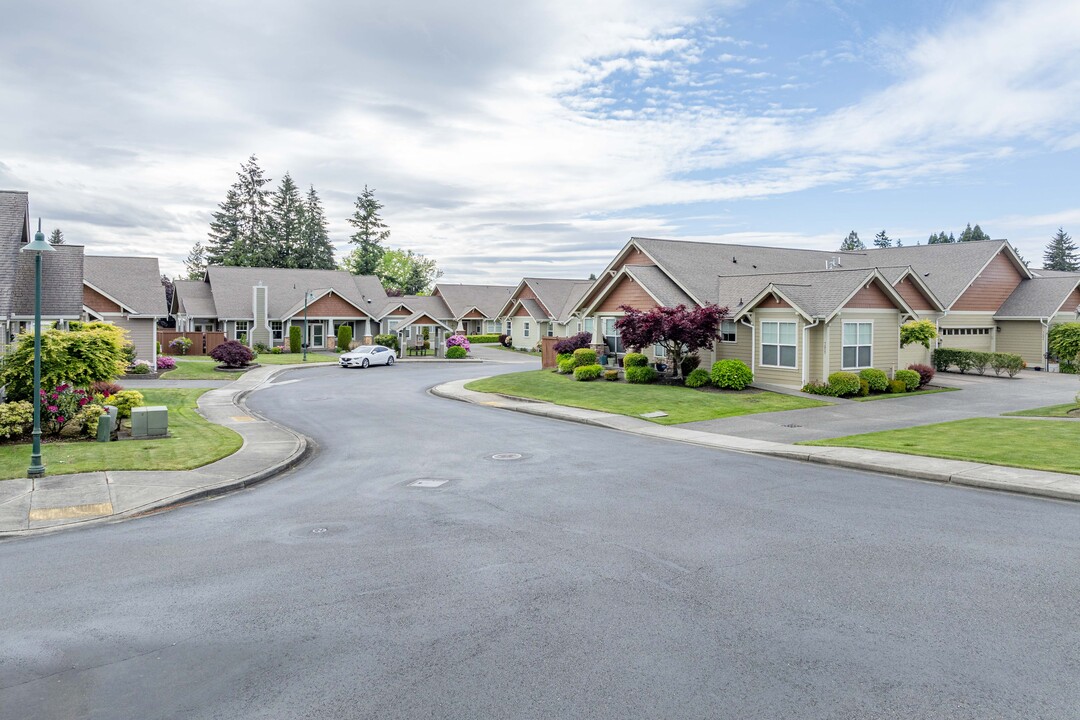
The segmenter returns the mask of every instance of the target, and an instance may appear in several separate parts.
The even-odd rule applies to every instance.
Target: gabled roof
[[[515,290],[515,286],[495,285],[472,285],[441,283],[437,283],[434,290],[433,294],[442,297],[450,311],[452,319],[459,319],[475,308],[488,318],[496,318],[503,307]]]
[[[399,332],[410,325],[414,323],[418,320],[426,317],[427,319],[434,320],[437,325],[450,333],[454,332],[451,327],[437,318],[431,316],[431,314],[425,311],[418,311],[402,319],[396,327],[395,331]],[[429,325],[429,323],[424,323],[424,325]]]
[[[719,285],[722,298],[727,297],[719,305],[726,305],[733,317],[737,318],[753,309],[763,298],[775,292],[791,304],[793,308],[809,320],[820,319],[828,321],[861,289],[877,280],[883,292],[903,311],[913,314],[915,313],[876,268],[858,268],[847,270],[825,270],[813,272],[780,273],[764,275],[721,277]]]
[[[427,313],[434,319],[442,321],[453,320],[454,317],[443,298],[435,296],[406,295],[387,298],[382,307],[375,316],[375,319],[381,320],[399,306],[404,306],[411,314],[422,313]]]
[[[117,302],[133,314],[160,317],[167,315],[165,287],[163,287],[157,257],[98,256],[86,255],[83,259],[83,281],[96,291]]]
[[[1036,269],[1031,269],[1032,274],[1037,277],[1064,277],[1068,276],[1080,278],[1080,271],[1063,271],[1041,268]]]
[[[20,191],[0,191],[0,319],[5,319],[12,313],[15,294],[15,280],[19,263],[19,248],[29,239],[28,193]]]
[[[544,320],[549,318],[559,323],[564,323],[568,321],[577,304],[591,286],[593,281],[576,279],[531,278],[524,278],[514,292],[515,298],[526,285],[532,290],[540,304],[547,309],[546,313],[541,312],[541,316]],[[499,315],[505,315],[507,307],[513,303],[506,303]]]
[[[174,280],[173,307],[172,312],[198,318],[217,318],[217,313],[210,285],[206,281]]]
[[[655,266],[626,266],[625,271],[664,307],[674,307],[681,304],[689,306],[693,304],[693,299],[688,295],[661,269]]]
[[[83,246],[63,244],[53,246],[54,252],[42,252],[42,316],[56,318],[77,318],[81,316],[83,304]],[[34,312],[34,259],[32,254],[19,251],[17,259],[17,271],[11,315],[22,318],[32,317]]]
[[[331,270],[209,266],[207,273],[218,319],[245,319],[253,316],[253,287],[262,284],[268,288],[268,318],[282,319],[297,306],[303,307],[305,292],[322,292],[330,289],[358,308],[372,308],[364,311],[373,316],[386,302],[386,293],[378,279],[373,276],[355,276],[345,271]]]
[[[1040,277],[1022,281],[993,316],[1000,319],[1010,318],[1043,319],[1053,317],[1080,283],[1080,275],[1063,274],[1055,277]]]

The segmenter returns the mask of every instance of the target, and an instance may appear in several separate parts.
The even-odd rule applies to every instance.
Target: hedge
[[[860,378],[854,373],[841,371],[832,373],[828,377],[828,383],[837,397],[847,397],[857,395],[860,391]]]
[[[889,378],[885,372],[874,368],[868,368],[859,371],[859,378],[867,382],[870,390],[874,392],[883,392],[887,390],[889,386]]]
[[[907,391],[914,391],[918,389],[922,383],[921,375],[916,371],[912,370],[897,370],[895,373],[895,379],[904,382]]]
[[[711,383],[711,377],[709,372],[701,368],[695,368],[687,376],[685,382],[686,387],[697,388],[702,387]]]
[[[994,369],[996,374],[1006,373],[1011,377],[1015,376],[1024,366],[1024,362],[1021,356],[1008,353],[995,353],[949,348],[937,348],[932,352],[931,361],[937,371],[945,371],[953,367],[962,374],[972,369],[982,375],[988,366]]]
[[[637,366],[625,368],[625,375],[628,383],[639,384],[648,384],[654,382],[657,377],[657,373],[652,367],[646,366]]]
[[[473,343],[488,344],[500,342],[500,334],[478,334],[476,335],[467,335],[468,342]]]
[[[1048,338],[1048,347],[1051,355],[1063,363],[1076,364],[1080,358],[1080,322],[1056,323],[1049,329]]]
[[[627,353],[623,359],[623,366],[627,368],[632,367],[643,367],[649,364],[647,356],[641,353]]]
[[[742,390],[753,382],[753,374],[751,370],[743,361],[736,359],[724,359],[713,364],[710,378],[714,385],[720,388]]]
[[[382,334],[376,335],[373,339],[374,344],[389,347],[399,352],[398,338],[396,334],[387,333],[389,334]]]
[[[586,365],[576,367],[573,372],[574,379],[578,381],[589,381],[597,379],[603,371],[603,367],[598,364]]]
[[[589,348],[579,348],[573,352],[573,358],[575,367],[589,366],[597,364],[597,352]]]

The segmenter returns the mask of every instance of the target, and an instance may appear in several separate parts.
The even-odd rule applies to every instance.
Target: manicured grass
[[[206,389],[157,389],[142,391],[147,405],[166,405],[169,409],[169,428],[171,437],[153,440],[127,440],[108,443],[86,442],[47,442],[41,447],[48,475],[109,470],[179,470],[196,468],[231,454],[240,448],[243,439],[230,429],[207,422],[195,410],[197,399]],[[30,443],[0,446],[0,480],[25,476],[30,454]]]
[[[528,351],[518,350],[514,348],[508,348],[499,343],[493,344],[483,344],[483,347],[488,347],[527,356],[541,357],[542,353],[538,351]]]
[[[238,373],[227,373],[213,370],[218,363],[209,357],[176,358],[177,368],[161,374],[162,378],[173,380],[230,380],[236,377]],[[255,363],[263,365],[276,365],[299,364],[303,363],[301,354],[282,354],[278,355],[267,353],[259,355]],[[334,363],[338,361],[337,356],[319,353],[309,353],[306,364],[321,363]]]
[[[851,447],[961,460],[1066,473],[1080,474],[1080,423],[1061,421],[1032,421],[1002,418],[977,418],[916,427],[801,443],[807,445]]]
[[[580,382],[547,370],[506,374],[467,383],[466,389],[548,401],[557,404],[637,417],[644,413],[659,411],[668,413],[667,417],[650,419],[658,424],[669,425],[748,414],[814,407],[830,404],[811,399],[768,392],[747,391],[739,392],[704,392],[683,387],[652,385],[635,385],[603,381]]]
[[[1069,411],[1080,409],[1080,406],[1074,403],[1068,403],[1066,404],[1056,405],[1031,409],[1027,410],[1003,413],[1003,415],[1008,416],[1041,417],[1075,417],[1069,415]]]
[[[889,399],[893,399],[944,392],[959,390],[959,388],[943,387],[910,392],[891,394],[893,393],[874,394],[863,397],[854,397],[849,399],[862,402]]]

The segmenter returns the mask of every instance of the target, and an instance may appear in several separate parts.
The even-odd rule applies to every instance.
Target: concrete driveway
[[[829,438],[978,417],[997,416],[1004,412],[1071,402],[1080,388],[1077,376],[1037,372],[1023,372],[1014,379],[993,376],[963,375],[952,373],[939,373],[932,384],[958,388],[956,392],[892,398],[866,402],[847,402],[823,407],[688,423],[682,427],[721,434],[780,442],[792,442]]]

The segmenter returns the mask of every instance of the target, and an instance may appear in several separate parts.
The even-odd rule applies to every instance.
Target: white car
[[[379,345],[362,345],[341,355],[339,361],[340,367],[351,368],[359,367],[366,368],[372,365],[393,365],[396,359],[395,351],[390,348]]]

